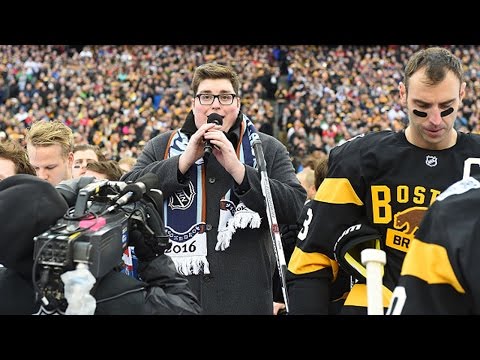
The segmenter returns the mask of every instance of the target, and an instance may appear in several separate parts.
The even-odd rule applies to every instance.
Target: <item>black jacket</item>
[[[206,188],[204,195],[206,199],[207,258],[209,265],[210,274],[187,275],[190,286],[200,301],[203,313],[207,315],[269,315],[273,313],[272,275],[276,266],[260,176],[258,170],[245,164],[246,173],[245,177],[250,187],[246,192],[240,191],[240,187],[235,187],[233,178],[221,165],[214,156],[210,156],[205,170]],[[285,147],[279,140],[262,133],[258,133],[262,143],[270,186],[278,223],[292,224],[299,215],[306,196],[305,191],[296,177],[293,167]],[[160,184],[165,200],[177,192],[188,188],[189,180],[186,184],[179,181],[178,172],[179,155],[165,159],[165,154],[172,131],[168,131],[150,140],[145,147],[132,171],[123,176],[122,180],[135,180],[150,172],[160,176]],[[260,228],[247,228],[236,231],[232,238],[230,246],[226,251],[219,251],[215,249],[220,218],[219,204],[223,196],[232,188],[234,195],[249,208],[259,214],[262,219]],[[193,117],[189,116],[186,120],[182,131],[186,133],[196,131]],[[232,144],[238,142],[240,130],[234,126],[227,135]]]
[[[97,301],[96,315],[150,314],[167,315],[199,314],[201,309],[197,299],[188,286],[188,280],[177,272],[171,258],[165,255],[161,255],[150,262],[144,263],[139,261],[139,273],[144,283],[122,273],[112,271],[103,278],[93,293]],[[117,298],[114,296],[125,292],[129,293]],[[111,297],[115,297],[111,300],[104,300]]]
[[[120,272],[112,271],[98,281],[91,292],[97,301],[95,315],[142,315],[147,314],[168,315],[199,314],[201,309],[196,298],[188,287],[188,280],[177,273],[171,259],[167,255],[162,255],[148,263],[140,263],[140,274],[145,282],[139,281]],[[47,311],[36,301],[31,279],[26,279],[14,270],[6,268],[0,268],[0,315],[20,315],[58,313],[58,311]]]

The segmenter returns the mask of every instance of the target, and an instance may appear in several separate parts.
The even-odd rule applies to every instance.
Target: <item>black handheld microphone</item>
[[[128,203],[135,202],[141,199],[143,195],[149,191],[153,188],[160,188],[160,180],[157,174],[151,173],[147,173],[139,178],[135,183],[128,184],[121,193],[123,195],[119,198],[118,198],[113,206],[116,207],[122,206]]]
[[[223,118],[225,117],[217,113],[213,113],[207,116],[207,123],[214,123],[217,125],[223,125]],[[204,158],[207,159],[211,154],[213,150],[211,143],[207,140],[204,145]]]

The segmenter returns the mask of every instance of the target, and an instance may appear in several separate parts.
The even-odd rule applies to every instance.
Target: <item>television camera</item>
[[[165,231],[162,214],[163,195],[159,188],[159,180],[157,174],[147,173],[134,183],[116,182],[105,180],[94,181],[81,188],[76,195],[75,204],[48,230],[34,238],[34,263],[32,271],[32,279],[37,295],[46,308],[66,307],[63,284],[60,275],[67,271],[75,269],[78,263],[87,264],[90,272],[98,280],[114,269],[121,271],[125,269],[124,254],[131,245],[129,241],[130,237],[137,239],[140,235],[151,254],[160,255],[171,245]],[[57,186],[57,190],[65,197],[65,193]]]

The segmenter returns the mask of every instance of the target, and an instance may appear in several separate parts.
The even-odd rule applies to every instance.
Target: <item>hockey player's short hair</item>
[[[448,72],[451,71],[459,80],[461,85],[464,81],[464,75],[462,63],[459,58],[458,58],[447,49],[439,47],[431,47],[416,52],[409,60],[405,68],[404,83],[407,90],[409,85],[409,80],[413,74],[421,69],[425,68],[425,73],[431,85],[435,85],[444,80]]]

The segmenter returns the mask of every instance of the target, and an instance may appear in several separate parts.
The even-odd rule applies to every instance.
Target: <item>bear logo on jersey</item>
[[[397,229],[405,229],[402,231],[406,234],[412,235],[414,236],[424,215],[428,208],[426,207],[412,207],[400,212],[399,212],[394,215],[394,227]]]
[[[415,234],[419,227],[420,223],[428,208],[426,207],[411,207],[395,214],[393,225],[396,230],[389,228],[386,234],[386,245],[390,247],[403,252],[407,252],[409,247],[415,236]]]

